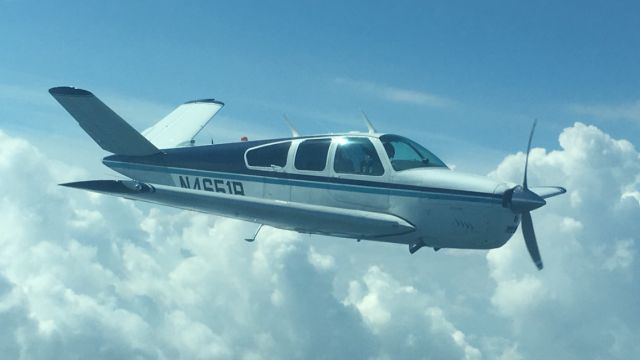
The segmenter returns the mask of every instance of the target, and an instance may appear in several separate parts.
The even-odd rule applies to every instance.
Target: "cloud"
[[[640,121],[640,101],[620,104],[573,104],[568,107],[569,111],[578,114],[607,119],[620,119],[625,120]]]
[[[337,78],[333,80],[336,84],[343,85],[364,94],[380,98],[386,101],[432,107],[441,108],[451,107],[456,105],[457,101],[449,98],[425,92],[378,84],[372,82],[356,80],[345,78]]]
[[[532,149],[529,166],[530,184],[558,184],[568,187],[568,196],[550,199],[548,206],[534,213],[534,223],[546,266],[544,271],[532,274],[521,264],[530,263],[522,237],[519,233],[503,248],[490,251],[487,255],[491,277],[496,285],[491,301],[499,314],[510,320],[518,336],[519,349],[531,351],[538,349],[537,357],[581,358],[583,353],[593,358],[623,358],[631,354],[638,354],[638,335],[630,335],[629,327],[639,330],[634,324],[640,318],[640,312],[633,310],[639,291],[632,285],[640,271],[640,266],[635,259],[637,237],[640,230],[640,205],[628,196],[629,192],[637,191],[640,172],[640,156],[633,145],[625,140],[614,139],[596,127],[577,123],[562,132],[559,138],[561,149],[548,152],[543,149]],[[516,181],[521,178],[524,153],[507,157],[490,176]],[[624,343],[625,351],[619,346]]]
[[[640,155],[627,140],[614,139],[596,127],[577,123],[561,132],[559,150],[533,149],[529,164],[531,185],[564,185],[570,193],[553,199],[533,216],[546,269],[538,273],[530,262],[520,233],[502,248],[487,252],[471,251],[457,257],[458,250],[432,252],[424,250],[410,256],[401,246],[300,235],[265,227],[255,243],[243,242],[256,228],[246,223],[60,188],[57,183],[87,176],[86,171],[49,158],[28,142],[0,132],[0,326],[0,346],[6,358],[240,358],[245,359],[306,358],[404,359],[425,358],[477,359],[596,358],[628,359],[640,356],[640,314],[637,308],[638,246],[640,204],[634,194],[640,192]],[[517,182],[522,178],[523,153],[508,155],[490,175]]]
[[[0,308],[4,334],[8,334],[7,357],[48,358],[86,357],[97,358],[149,357],[172,358],[302,358],[305,354],[324,353],[328,359],[343,354],[366,354],[369,334],[356,312],[331,296],[330,257],[300,245],[296,234],[268,229],[262,230],[259,244],[255,246],[240,240],[248,235],[245,223],[197,214],[163,209],[140,210],[134,203],[85,193],[71,192],[53,185],[75,175],[60,171],[29,143],[0,133],[0,175],[10,180],[2,186],[0,249],[0,269],[3,287]]]
[[[468,342],[465,334],[448,319],[445,313],[429,295],[421,293],[412,286],[403,284],[376,266],[371,266],[360,280],[354,280],[349,283],[349,291],[343,303],[357,309],[367,325],[383,344],[380,358],[402,358],[411,359],[423,357],[427,350],[441,358],[478,359],[482,357],[480,351]]]
[[[634,241],[630,239],[625,239],[623,240],[617,240],[610,251],[611,253],[605,261],[604,264],[604,268],[610,271],[614,271],[618,269],[624,269],[629,267],[633,264],[635,255],[635,248]]]

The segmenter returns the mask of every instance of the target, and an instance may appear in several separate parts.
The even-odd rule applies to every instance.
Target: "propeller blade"
[[[524,240],[530,255],[538,270],[542,270],[543,266],[537,243],[530,212],[524,212],[521,219],[522,223],[522,229]]]
[[[532,139],[537,122],[537,119],[535,119],[530,133],[527,150],[525,164],[524,175],[523,186],[525,190],[528,189],[527,179],[527,175],[528,161],[531,145]]]

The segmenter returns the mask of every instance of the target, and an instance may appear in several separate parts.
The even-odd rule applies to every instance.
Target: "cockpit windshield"
[[[442,167],[447,168],[443,161],[419,144],[409,139],[396,135],[382,135],[380,139],[395,171],[399,171],[424,167]]]

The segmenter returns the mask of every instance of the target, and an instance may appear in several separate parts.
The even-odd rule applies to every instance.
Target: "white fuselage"
[[[455,248],[486,249],[500,247],[512,236],[519,224],[520,217],[502,204],[501,195],[509,188],[508,184],[483,177],[452,171],[444,167],[421,167],[398,171],[394,170],[391,161],[377,135],[361,134],[347,134],[313,137],[317,139],[328,138],[332,139],[326,158],[326,166],[320,171],[300,170],[296,168],[296,155],[299,145],[307,139],[291,139],[284,166],[251,166],[245,153],[246,171],[230,171],[189,167],[183,167],[179,164],[145,164],[105,159],[104,164],[133,179],[147,183],[165,185],[244,196],[392,214],[402,218],[415,226],[416,231],[405,235],[367,240],[375,240],[410,244],[419,240],[428,246],[436,248]],[[367,174],[347,174],[336,171],[336,150],[342,137],[367,138],[373,145],[380,159],[383,170],[381,174],[374,176]],[[272,145],[268,143],[254,148]]]

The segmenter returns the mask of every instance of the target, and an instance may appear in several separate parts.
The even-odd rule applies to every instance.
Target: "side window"
[[[381,162],[373,145],[369,139],[365,138],[357,138],[340,138],[338,144],[335,155],[334,165],[334,169],[337,173],[354,174],[371,175],[378,176],[383,175],[384,171]]]
[[[287,158],[289,149],[291,145],[291,142],[284,142],[265,146],[249,150],[246,155],[248,166],[266,167],[270,167],[273,165],[283,167],[286,165]]]
[[[304,141],[298,145],[295,161],[295,168],[299,170],[321,171],[325,169],[328,152],[328,150],[332,139],[312,139]]]

